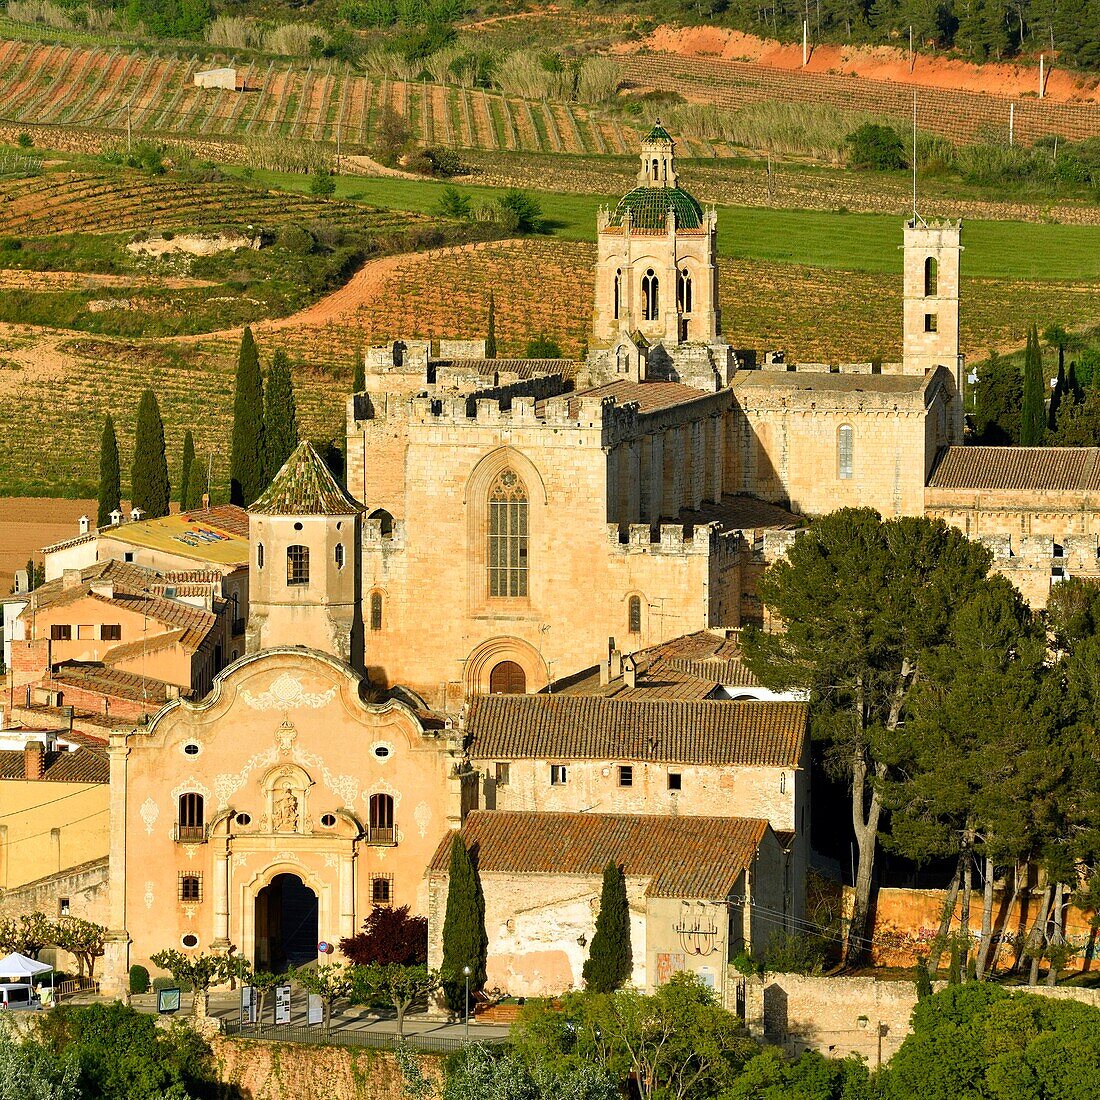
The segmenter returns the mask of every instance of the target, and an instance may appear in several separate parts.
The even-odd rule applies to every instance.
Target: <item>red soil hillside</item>
[[[814,46],[805,72],[854,75],[870,80],[1013,97],[1038,94],[1038,64],[1029,65],[997,64],[975,65],[960,59],[917,54],[912,73],[905,48],[822,45]],[[788,70],[803,69],[801,44],[787,45],[736,31],[706,26],[683,28],[661,26],[642,42],[625,44],[619,48],[625,53],[643,49],[687,57],[712,57]],[[1100,103],[1100,76],[1059,69],[1056,60],[1046,55],[1051,66],[1046,82],[1046,99],[1062,102]]]

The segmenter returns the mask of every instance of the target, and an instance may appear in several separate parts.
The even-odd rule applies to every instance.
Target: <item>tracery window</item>
[[[382,594],[376,591],[371,593],[370,598],[370,627],[371,631],[381,631],[383,622],[383,601]]]
[[[304,585],[309,583],[309,548],[302,545],[290,545],[287,550],[287,586]]]
[[[619,268],[614,276],[613,299],[613,315],[614,319],[618,319],[620,315],[621,305],[622,277],[622,272]]]
[[[628,602],[628,633],[637,634],[641,632],[641,599],[637,596],[631,596]]]
[[[849,425],[841,425],[838,430],[838,475],[840,479],[851,479],[853,475],[853,428]]]
[[[924,292],[925,296],[936,296],[938,292],[938,260],[934,257],[927,257],[925,263],[924,277],[925,287]]]
[[[659,318],[659,280],[652,269],[648,269],[642,279],[643,319],[652,321]]]
[[[509,468],[501,471],[489,492],[488,505],[488,587],[490,597],[511,598],[528,596],[528,498],[525,487],[516,473]]]
[[[684,313],[691,313],[693,306],[693,296],[692,279],[688,268],[683,268],[678,272],[677,287],[677,305],[679,310]]]

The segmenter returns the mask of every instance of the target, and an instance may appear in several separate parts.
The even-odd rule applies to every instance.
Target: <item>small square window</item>
[[[620,765],[617,770],[618,774],[618,785],[621,787],[632,787],[633,783],[633,767],[630,765]]]
[[[63,640],[67,641],[72,639],[72,627],[68,624],[56,624],[51,627],[51,639],[56,641]]]
[[[61,897],[59,900],[59,915],[63,917],[70,915],[70,901],[69,897]]]
[[[373,875],[371,879],[371,900],[373,905],[380,907],[391,907],[393,900],[393,877],[386,875]]]
[[[508,762],[497,762],[495,766],[495,782],[498,787],[507,786],[510,778],[510,768]]]
[[[182,873],[179,880],[179,901],[184,902],[202,902],[202,880],[201,875],[193,873]]]
[[[938,318],[936,314],[929,313],[925,315],[925,331],[929,333],[934,333],[938,331]]]
[[[95,636],[95,630],[93,624],[79,624],[77,627],[77,638],[80,640],[94,640]]]
[[[128,552],[124,552],[124,561],[128,563],[134,562],[135,558],[135,553],[131,551],[126,551]]]
[[[551,785],[565,785],[567,782],[567,765],[553,764],[550,768],[550,779]]]
[[[120,624],[103,624],[101,627],[101,640],[114,641],[121,641],[121,628]]]
[[[682,777],[681,773],[668,773],[668,789],[671,791],[680,791],[682,788]]]

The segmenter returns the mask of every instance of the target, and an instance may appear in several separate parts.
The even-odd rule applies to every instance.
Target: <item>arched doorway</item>
[[[494,666],[490,674],[490,694],[526,694],[526,676],[521,666],[514,661],[502,661]]]
[[[299,966],[316,960],[318,937],[318,897],[295,874],[284,873],[276,875],[257,895],[255,902],[255,968],[279,973],[291,966]]]

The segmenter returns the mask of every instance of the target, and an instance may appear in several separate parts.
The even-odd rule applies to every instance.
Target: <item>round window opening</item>
[[[251,816],[247,813],[237,813],[235,818],[236,824],[240,826],[247,826],[251,824]]]
[[[182,937],[181,943],[185,948],[192,949],[198,946],[199,940],[197,936],[193,934],[187,934]]]
[[[391,752],[390,747],[383,745],[374,746],[373,753],[376,758],[380,759],[380,760],[388,758]]]
[[[337,820],[335,815],[331,813],[326,813],[320,818],[322,826],[327,828],[331,828],[335,826]]]
[[[294,531],[301,531],[303,528],[303,524],[300,522],[295,522],[294,527]]]
[[[199,745],[192,742],[185,745],[183,749],[184,753],[191,756],[198,755],[201,750]]]

